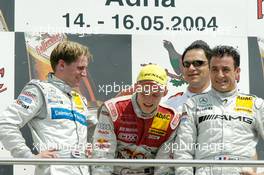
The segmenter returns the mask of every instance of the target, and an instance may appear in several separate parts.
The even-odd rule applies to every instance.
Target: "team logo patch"
[[[217,156],[216,155],[215,160],[239,160],[239,157],[233,157],[226,155],[220,155],[222,156]]]
[[[72,93],[73,101],[75,105],[76,108],[83,111],[84,110],[84,106],[83,105],[82,100],[79,94],[73,91]]]
[[[103,149],[106,150],[104,149],[108,150],[109,149],[111,144],[110,144],[108,140],[104,138],[99,138],[96,143],[95,145],[96,149]]]
[[[161,139],[160,138],[160,136],[150,134],[148,137],[148,139],[157,140]]]
[[[75,121],[81,124],[81,125],[88,126],[86,115],[85,117],[84,115],[77,112],[78,111],[73,111],[68,109],[62,108],[51,108],[51,119],[64,119],[68,120]]]
[[[170,121],[170,116],[169,114],[165,114],[158,112],[154,117],[153,121],[152,122],[151,128],[153,128],[161,130],[166,131],[169,125]]]
[[[58,96],[54,93],[52,91],[49,95],[48,93],[48,103],[51,104],[63,104],[63,102],[60,96]]]
[[[22,101],[18,99],[16,101],[17,104],[26,109],[29,109],[29,105],[27,105]]]
[[[147,158],[145,154],[141,152],[136,152],[135,150],[127,149],[129,148],[125,148],[120,150],[119,150],[117,154],[117,158],[122,159],[145,159]]]
[[[187,112],[183,112],[181,116],[180,117],[180,122],[183,123],[187,123],[188,121],[188,116]]]
[[[31,92],[27,91],[24,91],[24,93],[23,91],[21,95],[27,96],[33,99],[37,98],[36,97],[36,95]]]
[[[112,130],[112,128],[110,124],[108,123],[99,122],[97,125],[98,128],[102,130],[108,130],[108,131]]]
[[[136,142],[138,138],[137,134],[129,133],[119,133],[117,137],[118,137],[118,139],[128,142]]]
[[[117,118],[116,118],[118,115],[117,110],[115,106],[112,102],[108,103],[107,104],[108,108],[111,115],[111,116],[115,117],[113,119],[114,122]]]
[[[199,98],[199,100],[200,104],[204,105],[207,104],[208,100],[207,98],[203,97]]]
[[[180,119],[178,118],[180,118],[178,114],[176,114],[172,120],[170,124],[170,125],[173,130],[178,126]]]
[[[106,135],[110,134],[110,132],[106,130],[98,130],[98,133],[101,134]]]
[[[32,102],[32,98],[28,96],[21,95],[17,97],[19,98],[18,99],[23,102],[27,104],[31,104]]]
[[[152,134],[163,136],[165,136],[166,132],[167,131],[158,130],[160,129],[150,128],[148,132]]]
[[[236,102],[235,111],[241,112],[245,112],[249,114],[252,114],[253,110],[253,97],[251,96],[239,96],[236,98]]]

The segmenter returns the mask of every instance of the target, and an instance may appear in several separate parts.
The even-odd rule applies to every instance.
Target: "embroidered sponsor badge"
[[[165,130],[166,132],[170,123],[170,116],[171,118],[170,114],[164,114],[160,112],[158,112],[154,117],[154,118],[151,125],[150,130],[149,128],[149,133],[156,134],[156,135],[160,135],[164,136],[166,134]]]
[[[74,103],[76,108],[83,111],[84,109],[84,107],[80,96],[77,92],[73,91],[72,92],[73,101]]]
[[[23,91],[21,95],[23,95],[33,99],[37,98],[36,97],[36,95],[31,92],[27,91],[24,91],[24,93]]]
[[[180,117],[177,113],[172,120],[170,124],[170,126],[173,130],[178,126],[180,119]]]
[[[169,125],[170,121],[170,116],[169,114],[165,114],[158,112],[154,117],[154,118],[152,122],[151,128],[159,129],[165,131],[166,131]]]
[[[31,104],[32,102],[32,98],[27,96],[21,95],[19,95],[18,98],[19,100],[27,104]]]
[[[150,128],[148,132],[152,134],[160,135],[161,136],[165,136],[166,132],[167,131],[158,130],[160,129]]]
[[[48,103],[52,105],[55,104],[63,104],[63,101],[61,96],[57,95],[55,90],[51,89],[50,88],[47,96],[48,102]]]
[[[109,149],[111,144],[110,144],[108,140],[104,138],[99,138],[96,143],[95,145],[95,149],[107,149],[108,150]]]
[[[241,112],[245,112],[249,114],[252,114],[253,110],[253,97],[251,96],[237,96],[236,101],[235,111]]]
[[[116,121],[118,117],[118,113],[114,103],[112,102],[105,102],[105,104],[108,110],[113,121]]]
[[[98,133],[101,134],[106,135],[110,134],[110,132],[106,130],[100,130],[99,128]]]
[[[116,116],[117,115],[117,111],[113,103],[111,102],[112,103],[108,103],[108,105],[110,112],[112,116]]]
[[[137,134],[133,133],[122,133],[122,132],[118,134],[117,138],[124,141],[129,142],[136,142],[138,138]]]
[[[148,139],[157,140],[161,139],[160,138],[160,136],[150,134],[148,137]]]
[[[180,117],[180,121],[181,123],[185,123],[188,122],[188,116],[187,112],[183,112]]]
[[[75,121],[85,126],[88,126],[86,115],[85,117],[83,114],[76,112],[78,111],[73,111],[68,109],[62,108],[51,108],[51,119],[55,120],[60,119],[64,119],[68,120]]]
[[[97,125],[98,128],[102,130],[110,130],[108,131],[112,130],[112,128],[110,124],[108,123],[99,122]]]
[[[81,158],[81,154],[79,150],[72,150],[71,153],[71,157],[74,158]]]
[[[26,104],[22,101],[18,99],[16,101],[17,104],[26,109],[29,109],[29,105]]]

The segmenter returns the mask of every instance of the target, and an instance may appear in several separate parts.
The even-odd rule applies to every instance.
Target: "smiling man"
[[[91,55],[87,47],[75,42],[66,41],[57,45],[52,52],[50,57],[50,61],[53,72],[48,74],[48,78],[46,81],[32,80],[26,85],[18,97],[0,116],[0,139],[7,150],[9,150],[14,157],[25,158],[86,158],[87,128],[96,124],[97,120],[96,116],[92,116],[87,109],[87,104],[86,99],[75,90],[79,88],[81,79],[86,76],[87,66],[91,59]],[[89,175],[88,166],[43,165],[35,167],[35,175]],[[36,155],[32,154],[31,150],[27,147],[19,129],[23,127],[26,123],[29,126],[33,137],[35,148],[39,153]]]
[[[142,68],[137,78],[137,82],[135,83],[134,92],[132,95],[117,97],[105,102],[100,111],[99,118],[99,122],[95,130],[93,146],[95,146],[93,153],[93,158],[141,159],[170,158],[169,150],[165,148],[174,140],[175,132],[174,132],[179,122],[179,118],[174,109],[160,103],[162,97],[166,96],[167,90],[167,81],[168,79],[166,71],[160,66],[153,64],[149,64]],[[118,175],[126,174],[127,175],[133,174],[148,175],[170,173],[171,172],[170,168],[161,167],[154,169],[154,167],[116,166],[114,167],[100,166],[93,166],[93,175],[107,175],[112,173]]]
[[[187,145],[187,149],[180,149],[174,152],[175,159],[196,159],[219,160],[249,160],[254,158],[256,153],[256,145],[258,141],[258,135],[264,138],[264,100],[252,95],[240,93],[237,88],[237,80],[239,80],[240,70],[240,56],[235,48],[228,46],[216,46],[212,52],[212,57],[210,61],[210,73],[212,88],[209,92],[197,95],[187,100],[183,107],[183,112],[180,124],[177,131],[176,143],[179,145],[183,144]],[[212,175],[238,175],[243,172],[244,168],[199,167],[194,172],[198,175]],[[193,168],[180,167],[176,169],[176,175],[193,175]],[[188,145],[192,145],[195,143],[197,147],[188,147]],[[249,171],[255,171],[252,169],[246,169]]]
[[[185,81],[188,82],[188,86],[185,92],[179,92],[175,94],[177,95],[172,96],[167,100],[166,104],[173,107],[178,111],[182,111],[182,106],[186,101],[189,98],[193,96],[198,93],[202,93],[207,92],[210,90],[210,81],[209,66],[209,62],[211,58],[211,50],[208,44],[205,42],[201,40],[196,40],[184,50],[182,57],[182,71]],[[168,51],[173,53],[173,50]]]

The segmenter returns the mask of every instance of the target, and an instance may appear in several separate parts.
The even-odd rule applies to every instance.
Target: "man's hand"
[[[58,158],[57,152],[56,151],[58,150],[54,149],[50,149],[52,150],[48,150],[40,152],[40,153],[35,156],[37,158]]]
[[[246,170],[241,172],[240,171],[240,175],[264,175],[263,171],[262,171],[258,173],[254,171],[250,171]]]
[[[241,174],[239,175],[259,175],[257,173],[250,171],[244,171],[239,173]]]

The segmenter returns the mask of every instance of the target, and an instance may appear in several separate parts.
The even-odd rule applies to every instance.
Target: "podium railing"
[[[190,167],[197,167],[195,166],[204,167],[212,166],[225,167],[243,167],[247,166],[252,167],[264,167],[264,161],[262,160],[223,160],[179,160],[157,159],[36,159],[14,158],[7,158],[9,159],[0,158],[0,165],[11,165],[15,164],[18,165],[101,165],[99,164],[108,165],[115,165],[113,166],[119,165],[117,166],[127,165],[132,166],[130,165],[137,166],[174,166],[181,167],[179,166]]]

